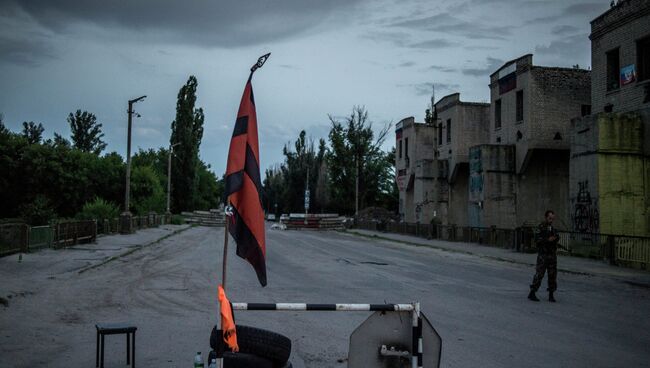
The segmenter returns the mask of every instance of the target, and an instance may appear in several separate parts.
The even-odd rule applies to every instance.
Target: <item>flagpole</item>
[[[229,222],[232,220],[233,212],[229,202],[229,198],[227,196],[226,198],[224,210],[225,215],[224,234],[224,242],[222,264],[222,275],[221,284],[225,294],[226,286],[227,264],[227,260],[229,237]],[[249,81],[251,80],[254,73],[257,69],[261,68],[270,56],[272,53],[268,53],[258,58],[257,62],[250,69]],[[219,358],[218,363],[219,367],[223,367],[223,358]],[[218,324],[223,331],[222,319],[219,317]],[[221,317],[221,313],[218,314]]]
[[[225,213],[224,241],[223,255],[222,264],[222,280],[221,284],[225,292],[226,288],[227,260],[227,254],[229,239],[229,220],[232,215],[232,211],[231,211],[228,198],[227,197],[224,209]],[[251,79],[255,71],[263,66],[269,57],[270,57],[271,53],[268,53],[258,58],[257,62],[250,68],[249,80]]]

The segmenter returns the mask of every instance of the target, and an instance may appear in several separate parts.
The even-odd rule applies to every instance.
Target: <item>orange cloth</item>
[[[218,290],[218,297],[220,305],[221,323],[221,328],[223,332],[223,338],[226,343],[234,352],[238,352],[239,348],[237,342],[236,328],[233,317],[231,306],[229,301],[226,296],[223,286],[219,285]]]

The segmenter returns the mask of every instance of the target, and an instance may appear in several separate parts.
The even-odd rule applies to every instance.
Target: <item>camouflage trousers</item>
[[[557,256],[555,253],[547,254],[539,253],[537,257],[536,272],[531,285],[530,286],[531,290],[537,291],[541,285],[545,273],[548,271],[548,280],[547,278],[548,286],[548,292],[554,292],[557,288]]]

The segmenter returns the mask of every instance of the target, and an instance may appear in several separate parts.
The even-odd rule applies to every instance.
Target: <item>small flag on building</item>
[[[232,213],[229,220],[228,229],[237,244],[237,255],[247,260],[253,267],[262,286],[266,286],[267,282],[265,256],[266,258],[264,215],[261,198],[262,186],[260,178],[259,159],[258,136],[255,104],[251,81],[253,73],[256,69],[262,66],[270,54],[267,54],[260,58],[257,63],[251,69],[251,73],[244,90],[231,140],[226,171],[225,186],[226,201],[232,206]]]

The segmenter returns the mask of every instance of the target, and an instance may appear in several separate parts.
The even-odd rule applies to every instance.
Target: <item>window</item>
[[[447,122],[446,140],[447,143],[450,143],[451,141],[451,119],[448,119]]]
[[[438,145],[442,145],[443,142],[442,141],[443,134],[442,132],[443,126],[441,122],[439,125],[438,123]]]
[[[405,158],[407,159],[409,158],[408,149],[408,138],[405,138]]]
[[[398,143],[398,153],[400,160],[402,157],[402,140],[399,140]]]
[[[591,114],[591,105],[583,105],[585,104],[581,105],[581,116],[583,117]]]
[[[619,52],[619,48],[613,50],[606,53],[607,67],[607,91],[617,90],[620,86],[620,82],[619,75],[620,71]]]
[[[650,36],[638,41],[637,42],[637,66],[638,70],[637,73],[637,77],[639,81],[646,80],[650,79]]]
[[[524,107],[523,94],[523,90],[521,90],[516,92],[516,122],[522,122],[524,119],[524,115],[523,111]]]
[[[497,129],[501,128],[501,99],[499,99],[495,101],[495,109],[494,113],[495,123],[495,129]]]

